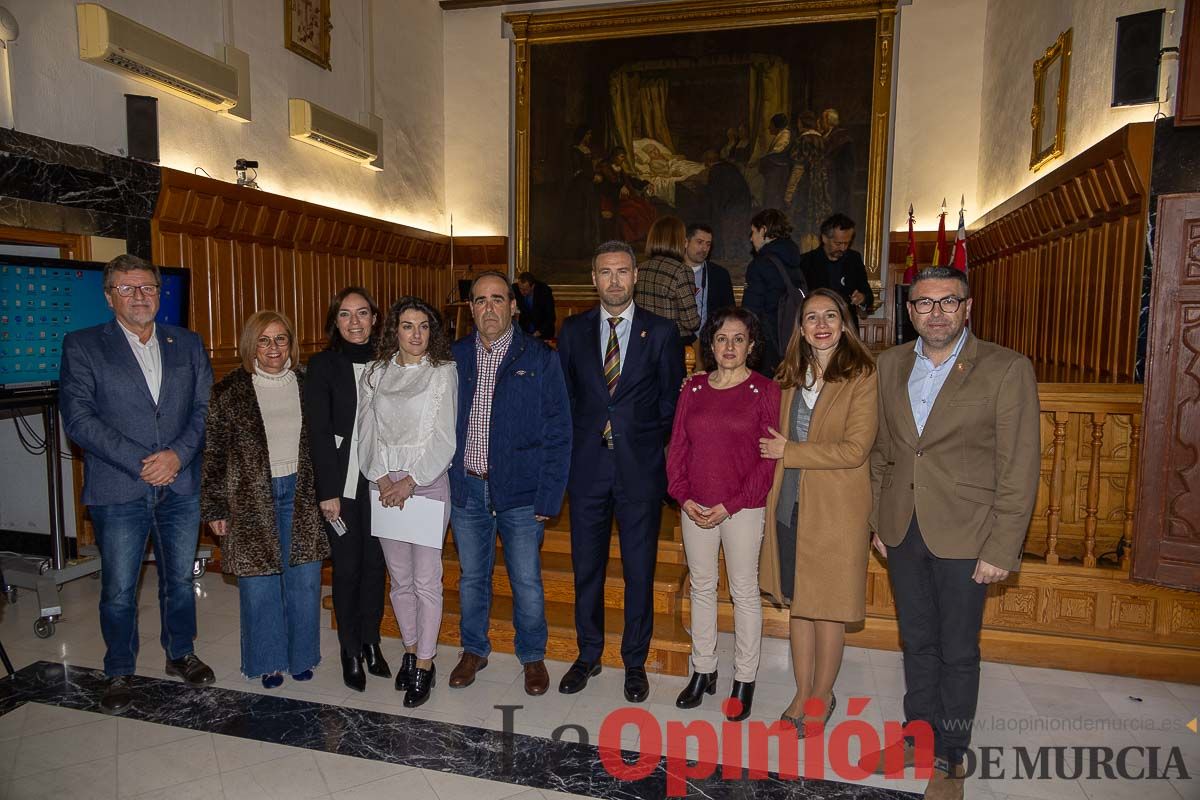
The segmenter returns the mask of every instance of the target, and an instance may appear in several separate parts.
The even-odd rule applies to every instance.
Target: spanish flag
[[[916,243],[914,229],[914,212],[911,203],[908,214],[908,239],[907,252],[905,261],[906,267],[903,277],[903,284],[911,284],[916,274]]]
[[[953,256],[951,265],[965,274],[967,270],[966,235],[964,216],[965,206],[965,196],[960,203],[960,210],[958,228],[954,242],[953,251]]]
[[[942,259],[949,255],[946,236],[945,218],[947,214],[945,200],[944,198],[939,216],[939,224],[936,241],[931,263],[931,266],[938,266],[942,265]]]

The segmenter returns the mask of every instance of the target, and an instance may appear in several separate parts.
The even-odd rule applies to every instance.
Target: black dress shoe
[[[428,670],[417,667],[413,671],[412,683],[405,695],[403,701],[404,707],[415,708],[426,702],[436,681],[436,666],[431,664]]]
[[[599,674],[601,670],[600,664],[580,660],[576,660],[560,680],[559,691],[564,694],[574,694],[585,688],[590,678]]]
[[[649,691],[649,685],[646,670],[642,667],[627,667],[625,671],[624,694],[628,702],[635,703],[641,703],[647,699]]]
[[[727,714],[726,719],[734,722],[744,720],[750,716],[753,700],[755,685],[755,681],[747,682],[743,682],[734,680],[730,697],[731,699],[740,701],[741,705],[740,713],[734,714]]]
[[[413,676],[416,669],[417,659],[415,653],[404,653],[401,664],[397,672],[395,680],[395,689],[398,691],[407,691],[412,687]]]
[[[169,675],[181,678],[187,684],[194,687],[206,686],[215,682],[213,670],[193,653],[178,659],[167,659],[164,671]]]
[[[365,691],[365,676],[361,655],[349,655],[342,650],[341,655],[343,679],[344,683],[348,688],[360,692]]]
[[[129,708],[132,703],[132,692],[129,686],[129,676],[117,676],[110,678],[100,701],[100,709],[105,713],[113,715],[120,715]]]
[[[701,702],[704,694],[715,695],[718,674],[715,670],[710,674],[693,673],[690,682],[682,691],[676,701],[676,706],[682,709],[689,709],[697,707]]]
[[[383,654],[378,643],[364,644],[362,652],[362,656],[366,666],[367,671],[371,674],[379,677],[390,678],[392,673],[390,667]]]

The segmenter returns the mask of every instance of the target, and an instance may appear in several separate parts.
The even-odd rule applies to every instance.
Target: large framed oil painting
[[[740,287],[749,258],[749,220],[760,208],[780,208],[791,220],[794,238],[803,250],[817,246],[819,222],[838,211],[857,221],[856,243],[878,282],[883,238],[883,191],[891,80],[890,69],[894,0],[810,0],[751,2],[701,0],[663,5],[508,15],[515,37],[516,265],[553,284],[588,284],[590,253],[600,240],[623,239],[640,251],[653,220],[667,214],[709,224],[714,230],[713,260],[729,268]]]

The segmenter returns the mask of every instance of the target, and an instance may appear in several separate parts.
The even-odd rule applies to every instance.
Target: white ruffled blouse
[[[358,453],[361,471],[372,482],[391,472],[407,472],[421,486],[429,486],[447,471],[456,448],[455,423],[457,408],[457,372],[453,362],[433,367],[425,358],[417,365],[404,365],[393,361],[370,364],[365,371],[359,385],[358,430]]]

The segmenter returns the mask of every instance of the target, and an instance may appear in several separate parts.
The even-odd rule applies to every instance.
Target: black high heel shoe
[[[699,673],[693,673],[690,682],[677,697],[676,706],[682,709],[689,709],[697,707],[701,703],[704,694],[715,695],[718,673],[715,671],[707,674]]]
[[[360,692],[365,691],[365,675],[361,655],[349,655],[342,651],[341,655],[343,679],[344,683],[348,688]]]
[[[436,666],[431,664],[428,670],[417,667],[414,670],[412,684],[406,693],[402,704],[408,708],[415,708],[426,702],[436,681]]]
[[[741,701],[741,712],[735,715],[726,715],[727,720],[733,722],[741,721],[747,719],[750,715],[752,707],[755,687],[755,681],[743,682],[735,680],[732,687],[730,698]]]
[[[406,691],[410,689],[412,685],[413,677],[416,667],[417,659],[415,654],[406,652],[403,656],[400,666],[396,674],[395,683],[395,689],[398,691]]]
[[[362,655],[367,671],[371,674],[379,677],[390,678],[392,673],[389,665],[382,652],[379,643],[373,643],[363,645]]]

